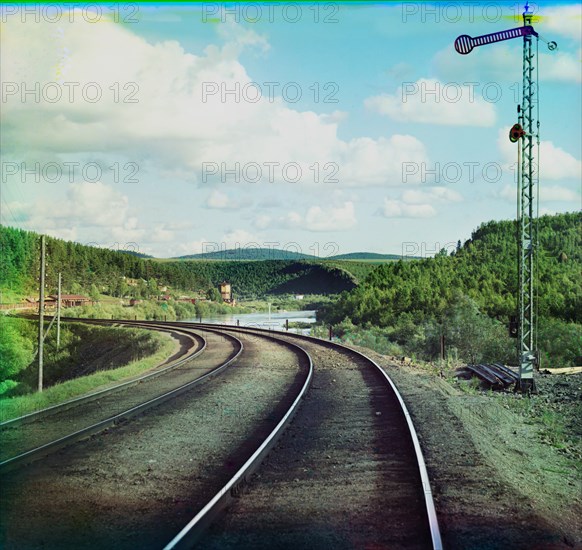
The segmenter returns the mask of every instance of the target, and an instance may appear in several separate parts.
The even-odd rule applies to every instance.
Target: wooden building
[[[39,299],[35,297],[26,297],[25,300],[25,307],[33,309],[38,309],[39,305]],[[56,308],[57,302],[56,297],[50,296],[45,296],[44,303],[44,308]]]
[[[93,305],[93,301],[89,298],[85,296],[81,295],[73,294],[61,294],[61,307],[74,307],[88,305]],[[56,305],[58,298],[57,295],[50,295],[49,298],[53,300]]]

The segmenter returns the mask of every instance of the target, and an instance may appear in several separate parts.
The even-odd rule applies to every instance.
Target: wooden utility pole
[[[45,276],[45,236],[41,234],[40,253],[40,282],[39,305],[39,320],[38,343],[38,391],[42,393],[43,387],[43,356],[44,334],[44,298]]]
[[[58,282],[57,305],[57,334],[56,347],[58,351],[60,344],[60,327],[61,305],[61,272],[58,275]]]

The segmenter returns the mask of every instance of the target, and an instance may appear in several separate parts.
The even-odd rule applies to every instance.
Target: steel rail
[[[492,386],[498,387],[502,387],[504,386],[503,382],[497,375],[486,368],[482,365],[467,365],[467,369],[472,372],[480,378],[488,383]]]
[[[236,332],[266,336],[281,342],[280,337],[289,337],[307,341],[327,348],[344,350],[355,355],[377,369],[397,398],[412,441],[423,493],[433,550],[442,550],[443,546],[428,472],[416,430],[412,418],[400,393],[392,380],[382,367],[364,354],[345,345],[311,336],[254,327],[245,327],[220,324],[167,322],[155,322],[163,326],[182,326],[217,332]],[[313,374],[313,364],[310,356],[302,347],[295,346],[308,356],[310,368],[308,378],[292,407],[271,434],[231,479],[183,529],[166,546],[163,550],[171,550],[191,547],[192,542],[198,538],[204,528],[215,514],[226,505],[232,491],[246,479],[259,465],[261,461],[273,446],[296,411],[310,384]],[[129,324],[129,321],[119,320],[111,320],[123,324]]]
[[[207,348],[207,343],[203,336],[179,328],[173,329],[160,326],[159,330],[184,335],[188,337],[195,343],[197,337],[202,346],[194,351],[194,345],[181,357],[173,361],[165,367],[131,379],[119,384],[85,395],[11,419],[0,422],[0,430],[6,428],[11,428],[28,422],[37,421],[47,416],[70,409],[79,405],[91,402],[104,396],[112,394],[142,382],[162,375],[182,365],[187,361],[199,356]],[[139,325],[150,330],[156,330],[156,325]],[[97,322],[92,324],[105,324]],[[78,322],[76,318],[74,322]]]
[[[420,477],[422,483],[425,506],[429,524],[433,550],[442,550],[443,546],[428,472],[416,430],[412,419],[404,400],[393,381],[381,366],[362,353],[342,344],[321,339],[316,337],[286,332],[255,328],[246,328],[238,326],[188,323],[187,325],[200,327],[219,326],[222,330],[231,331],[266,333],[270,335],[277,335],[301,339],[330,348],[342,349],[350,352],[367,362],[380,372],[395,394],[406,421],[409,433],[413,444]],[[179,546],[172,546],[173,541],[163,550],[170,550]]]
[[[48,451],[59,449],[75,441],[100,432],[107,428],[115,425],[122,420],[126,420],[139,414],[151,408],[159,405],[186,392],[207,379],[221,372],[236,360],[242,353],[244,349],[243,343],[235,336],[229,335],[237,343],[238,351],[226,361],[209,372],[177,388],[94,424],[60,438],[0,462],[0,472],[8,470],[46,455]],[[209,329],[208,332],[219,332]]]
[[[233,476],[175,537],[163,549],[170,550],[191,548],[193,543],[199,538],[204,530],[218,513],[225,507],[241,485],[245,483],[253,472],[257,470],[264,458],[274,446],[296,413],[311,383],[313,376],[313,362],[308,352],[298,345],[282,340],[271,335],[261,335],[262,337],[270,339],[297,351],[306,359],[308,366],[306,378],[299,392],[283,417],[263,442],[247,460],[244,464]]]
[[[484,365],[488,371],[492,373],[498,378],[502,381],[504,387],[517,382],[517,379],[511,376],[505,371],[494,364],[488,364]]]

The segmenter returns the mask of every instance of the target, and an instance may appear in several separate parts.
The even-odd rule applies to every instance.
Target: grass
[[[477,377],[473,377],[468,380],[460,380],[458,383],[458,388],[462,390],[465,393],[469,395],[477,395],[481,393],[480,390],[481,382]]]
[[[99,371],[90,375],[78,378],[54,385],[40,393],[29,394],[0,400],[0,421],[4,421],[52,406],[56,405],[77,397],[103,389],[116,383],[139,375],[155,367],[169,357],[173,352],[175,343],[167,334],[158,334],[160,346],[156,353],[146,358],[132,362],[122,367],[116,369]]]

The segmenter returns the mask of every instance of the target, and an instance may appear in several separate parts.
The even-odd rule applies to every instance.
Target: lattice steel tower
[[[535,165],[534,148],[539,146],[538,88],[537,77],[537,47],[540,36],[532,27],[533,14],[526,3],[523,15],[523,26],[473,38],[467,35],[460,35],[455,42],[455,48],[457,52],[464,55],[470,53],[474,47],[502,41],[523,36],[522,102],[518,109],[519,123],[512,127],[509,138],[512,142],[518,142],[518,271],[519,275],[518,288],[519,297],[517,363],[519,367],[519,376],[518,389],[527,392],[534,390],[534,370],[537,360],[535,327],[534,320],[534,293],[535,265],[534,260],[536,243],[535,224],[537,210],[534,206],[534,193],[539,183],[539,165]],[[555,42],[547,42],[542,38],[550,50],[555,50],[557,46]],[[534,36],[536,40],[535,49],[533,43]]]

